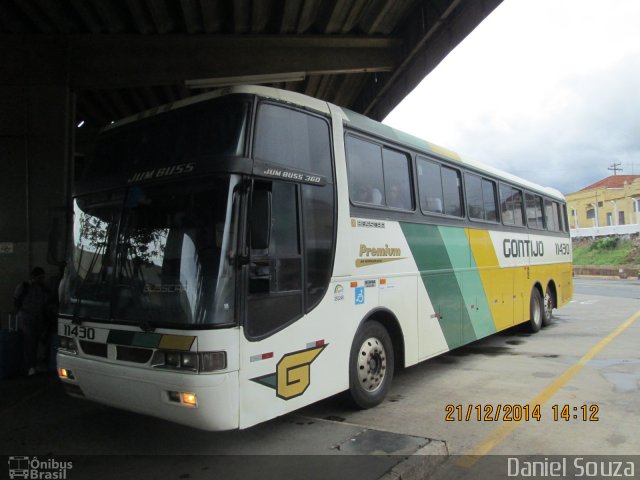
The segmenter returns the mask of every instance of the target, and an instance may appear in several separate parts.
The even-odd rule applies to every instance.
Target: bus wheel
[[[543,300],[542,323],[543,326],[547,326],[551,323],[553,315],[553,310],[554,306],[553,297],[549,289],[547,289],[546,293]]]
[[[356,407],[363,409],[371,408],[381,403],[385,397],[391,385],[394,369],[394,354],[391,339],[386,329],[379,323],[375,321],[367,321],[359,330],[353,342],[350,355],[349,368],[350,387],[349,392],[352,401]]]
[[[530,303],[530,319],[528,325],[529,330],[533,333],[535,333],[539,331],[542,325],[543,317],[543,300],[539,291],[535,287],[532,291]]]

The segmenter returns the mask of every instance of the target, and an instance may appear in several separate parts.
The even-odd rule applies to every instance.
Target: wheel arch
[[[358,331],[366,322],[374,320],[380,323],[387,330],[392,342],[394,353],[394,359],[395,369],[404,368],[405,362],[405,344],[403,332],[397,317],[391,310],[383,307],[378,307],[368,312],[363,318],[358,326]]]
[[[548,282],[547,284],[547,288],[550,292],[552,296],[553,301],[553,305],[557,308],[558,304],[558,300],[557,289],[555,281],[552,277]]]
[[[540,293],[542,299],[543,297],[544,299],[545,292],[540,282],[538,281],[536,281],[533,285],[532,290],[535,289]]]

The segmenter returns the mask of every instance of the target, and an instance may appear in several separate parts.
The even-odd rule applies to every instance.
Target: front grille
[[[91,342],[82,340],[79,342],[82,350],[85,354],[93,356],[97,356],[107,358],[107,344],[101,343]]]
[[[154,350],[149,349],[129,347],[125,346],[117,346],[117,360],[139,363],[147,363],[150,359]]]

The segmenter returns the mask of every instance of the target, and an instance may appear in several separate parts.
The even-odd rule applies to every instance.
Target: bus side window
[[[505,225],[512,225],[515,223],[514,214],[514,206],[513,195],[514,189],[507,185],[501,183],[499,189],[500,193],[501,211],[502,220]]]
[[[558,218],[559,223],[558,223],[560,231],[564,232],[568,231],[567,225],[564,218],[563,213],[563,207],[562,205],[557,203],[558,202],[554,202],[554,206],[557,210],[555,214],[559,217]]]
[[[483,203],[483,207],[485,218],[485,220],[490,221],[496,222],[498,219],[497,213],[496,194],[496,187],[495,182],[490,180],[484,179],[482,181]]]
[[[418,180],[420,204],[421,208],[424,212],[440,213],[444,213],[443,202],[443,189],[440,171],[440,165],[434,162],[418,157],[417,162]]]
[[[524,226],[525,224],[523,205],[523,195],[521,190],[513,188],[512,193],[514,212],[514,224],[520,226]]]
[[[527,192],[525,195],[526,203],[527,219],[527,223],[529,227],[537,229],[541,229],[545,228],[544,217],[543,200],[541,196],[532,194]]]
[[[476,174],[465,173],[465,185],[467,200],[467,205],[469,209],[469,218],[495,222],[498,220],[497,212],[496,193],[496,184],[491,180],[474,175]]]
[[[384,183],[382,154],[382,150],[380,146],[374,143],[348,135],[346,141],[349,184],[350,190],[351,200],[358,203],[364,203],[376,205],[382,205],[384,202]]]
[[[504,225],[510,225],[523,226],[524,224],[522,191],[505,184],[501,183],[499,188],[500,192],[502,218]]]
[[[332,179],[331,154],[331,146],[328,123],[323,118],[283,106],[265,103],[259,105],[255,138],[254,156],[258,159],[312,172],[322,175],[328,179]]]
[[[538,228],[541,228],[539,229],[545,228],[544,213],[544,202],[541,196],[536,196],[536,214],[538,221]]]
[[[546,222],[547,229],[550,231],[558,231],[559,229],[557,210],[557,204],[549,200],[545,199],[544,201]]]
[[[484,220],[482,184],[480,177],[476,175],[465,173],[465,186],[467,205],[470,218]]]
[[[398,208],[412,211],[414,207],[412,191],[412,186],[409,171],[409,159],[406,154],[386,148],[383,148],[384,179],[386,196],[386,203],[387,207]]]
[[[454,169],[442,166],[441,172],[443,188],[444,208],[444,214],[460,217],[463,216],[462,201],[462,184],[460,172]]]

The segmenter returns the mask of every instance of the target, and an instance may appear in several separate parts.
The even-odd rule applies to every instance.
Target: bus
[[[382,402],[390,388],[395,368],[407,367],[521,323],[535,333],[551,321],[553,311],[572,298],[571,248],[565,200],[557,190],[540,186],[476,162],[345,109],[301,94],[258,86],[234,86],[181,101],[113,123],[101,132],[74,187],[67,268],[60,289],[58,373],[69,395],[207,430],[244,429],[341,392],[358,408],[371,408]]]

